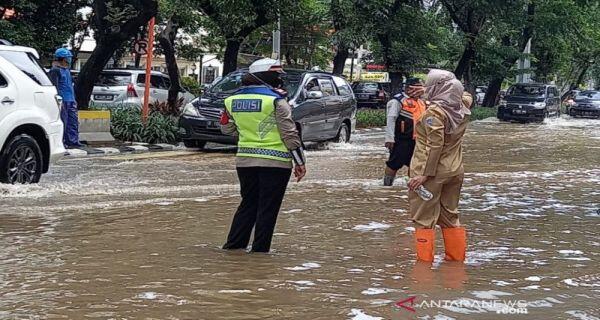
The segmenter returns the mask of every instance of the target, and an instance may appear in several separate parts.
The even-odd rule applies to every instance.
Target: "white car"
[[[0,182],[16,184],[38,183],[42,174],[48,172],[50,164],[55,162],[64,156],[65,150],[63,144],[63,124],[60,118],[60,107],[62,100],[38,61],[39,56],[35,49],[10,45],[5,41],[0,41],[0,143],[2,147],[0,154]]]
[[[122,107],[142,107],[145,89],[145,70],[129,69],[108,69],[101,72],[98,79],[95,84],[91,97],[91,105],[97,107],[115,108]],[[168,91],[171,85],[169,77],[161,72],[156,71],[152,71],[150,82],[150,103],[159,102],[166,102],[168,98]],[[183,98],[182,107],[195,98],[191,93],[184,90],[179,94],[179,98]]]

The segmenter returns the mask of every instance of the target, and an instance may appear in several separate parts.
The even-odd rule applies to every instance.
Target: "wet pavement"
[[[203,153],[181,152],[67,160],[57,164],[38,186],[0,186],[0,319],[450,319],[600,319],[600,121],[562,118],[539,124],[508,124],[489,119],[471,124],[465,146],[466,178],[461,205],[463,220],[469,230],[469,250],[465,265],[441,261],[442,244],[438,233],[438,255],[433,267],[414,263],[406,190],[399,186],[388,188],[379,186],[385,153],[382,131],[363,132],[353,137],[353,143],[309,152],[309,174],[305,182],[291,184],[277,225],[272,254],[250,254],[220,250],[233,212],[238,204],[238,188],[232,151]],[[517,309],[505,308],[518,302]]]

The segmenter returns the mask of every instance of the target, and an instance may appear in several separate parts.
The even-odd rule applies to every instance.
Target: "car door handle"
[[[3,104],[12,104],[16,101],[13,99],[8,97],[4,97],[1,102]]]

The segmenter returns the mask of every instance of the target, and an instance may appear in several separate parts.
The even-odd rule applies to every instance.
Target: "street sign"
[[[141,39],[134,41],[134,45],[133,47],[134,53],[135,53],[139,55],[146,55],[148,52],[148,41]]]
[[[367,73],[362,73],[359,78],[363,81],[384,82],[388,82],[389,80],[389,74],[386,72],[365,72]]]

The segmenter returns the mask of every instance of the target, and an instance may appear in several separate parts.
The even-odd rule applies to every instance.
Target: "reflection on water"
[[[231,154],[213,153],[166,159],[129,161],[106,158],[63,161],[37,186],[0,186],[0,318],[60,318],[247,319],[433,319],[598,319],[600,291],[598,227],[600,223],[600,121],[562,118],[539,124],[507,124],[488,119],[471,124],[465,147],[467,172],[461,210],[469,231],[469,250],[465,265],[442,261],[442,244],[439,238],[434,265],[415,264],[412,251],[412,227],[408,221],[406,192],[401,187],[385,188],[379,185],[385,153],[382,131],[374,130],[355,135],[352,144],[333,145],[309,153],[309,178],[301,184],[292,184],[281,212],[271,254],[220,251],[237,199],[238,188]],[[481,305],[480,301],[525,301],[528,315],[497,315],[503,305]],[[415,313],[395,303],[414,297]],[[421,303],[440,300],[453,302],[429,308]]]

